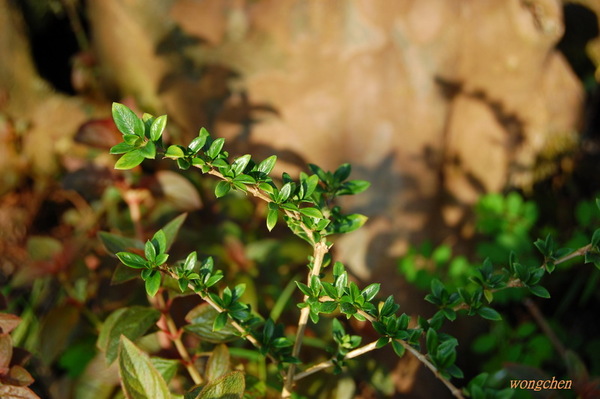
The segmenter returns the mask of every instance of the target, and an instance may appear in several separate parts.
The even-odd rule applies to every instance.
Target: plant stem
[[[308,376],[317,372],[334,366],[334,361],[330,360],[315,365],[300,373],[296,374],[293,378],[294,381],[297,381]],[[360,356],[373,350],[377,349],[377,340],[370,343],[347,353],[344,357],[344,360],[351,359]]]
[[[161,312],[168,330],[168,336],[175,346],[182,360],[185,367],[193,381],[195,385],[203,383],[203,379],[194,365],[191,357],[181,339],[181,332],[176,326],[174,321],[169,312],[162,294],[156,296],[156,302]]]
[[[461,390],[451,383],[448,379],[441,375],[436,367],[425,356],[406,342],[398,339],[399,340],[395,340],[400,343],[404,348],[412,354],[432,372],[450,391],[455,397],[460,399],[464,399]]]
[[[307,283],[309,286],[313,276],[319,276],[325,254],[329,251],[329,247],[326,243],[324,237],[320,241],[315,244],[313,254],[313,266],[308,276]],[[301,309],[296,336],[292,352],[292,356],[297,357],[299,356],[302,344],[303,337],[307,326],[310,312],[310,308],[308,306]],[[285,399],[290,397],[292,392],[296,368],[296,364],[290,364],[282,392],[282,398]],[[304,301],[308,298],[306,295]]]

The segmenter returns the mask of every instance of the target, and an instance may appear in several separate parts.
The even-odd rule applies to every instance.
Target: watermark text
[[[535,391],[548,390],[566,390],[571,389],[572,385],[572,380],[558,380],[553,376],[551,380],[510,380],[510,388],[512,389],[531,390]]]

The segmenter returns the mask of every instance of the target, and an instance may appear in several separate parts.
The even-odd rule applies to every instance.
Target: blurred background
[[[336,242],[335,255],[346,263],[357,282],[383,281],[382,294],[393,294],[408,314],[433,314],[422,298],[434,276],[459,288],[485,256],[504,266],[511,250],[529,262],[541,262],[531,242],[550,233],[562,245],[574,248],[585,244],[600,221],[594,200],[600,189],[600,45],[598,0],[482,0],[324,1],[296,0],[0,0],[0,306],[23,319],[13,334],[14,345],[31,352],[28,369],[36,381],[29,387],[43,398],[115,398],[116,374],[100,362],[95,344],[98,324],[115,308],[145,300],[139,282],[110,285],[116,263],[97,238],[98,231],[146,238],[177,214],[190,212],[175,252],[194,250],[217,256],[226,273],[247,284],[256,309],[268,309],[270,300],[256,290],[277,299],[286,283],[284,277],[302,273],[308,250],[282,229],[269,236],[264,227],[265,208],[241,196],[231,195],[216,203],[211,183],[192,171],[178,173],[169,162],[154,162],[127,173],[113,170],[115,159],[107,151],[121,139],[109,115],[112,101],[124,102],[138,113],[169,114],[168,137],[173,143],[187,143],[205,126],[214,136],[225,137],[231,155],[251,154],[259,160],[276,153],[279,160],[275,174],[304,172],[309,162],[330,170],[347,161],[353,165],[352,178],[371,181],[370,190],[344,203],[345,210],[368,215],[368,226]],[[506,317],[494,325],[472,319],[454,325],[461,342],[459,364],[470,378],[484,370],[498,377],[552,375],[577,380],[579,397],[598,397],[596,376],[600,375],[599,270],[580,261],[566,264],[546,280],[553,299],[528,301],[521,292],[506,294],[497,305]],[[379,354],[356,365],[344,378],[349,398],[424,398],[450,395],[412,359]],[[321,380],[312,381],[306,397],[333,397],[334,389]],[[141,212],[143,224],[137,231],[131,217],[132,206]],[[575,397],[575,392],[559,392],[559,397]]]

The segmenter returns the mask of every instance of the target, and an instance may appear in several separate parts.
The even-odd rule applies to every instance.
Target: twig
[[[448,379],[441,375],[436,367],[421,353],[406,342],[402,340],[397,339],[396,341],[400,343],[404,348],[412,354],[432,372],[450,391],[454,396],[460,399],[464,399],[461,390],[451,383]]]
[[[185,367],[193,381],[195,385],[203,383],[203,379],[194,365],[190,355],[189,354],[181,339],[181,332],[176,326],[174,321],[169,312],[164,299],[161,293],[155,297],[157,304],[161,312],[168,330],[168,335],[170,339],[174,344],[182,360]]]
[[[328,360],[313,366],[302,372],[295,375],[293,379],[295,381],[297,381],[308,376],[317,372],[334,366],[334,362],[332,360]],[[344,361],[350,359],[360,356],[373,350],[377,349],[377,340],[370,343],[347,353],[344,357]]]
[[[566,349],[562,342],[561,342],[545,319],[537,305],[529,298],[525,298],[523,302],[527,309],[541,329],[548,338],[559,354],[563,359],[566,359]]]
[[[325,254],[328,252],[329,248],[324,239],[321,239],[314,247],[313,266],[308,276],[308,284],[310,287],[312,276],[319,276]],[[301,349],[304,334],[308,321],[310,312],[310,308],[308,306],[301,309],[296,336],[291,356],[298,357]],[[290,364],[282,392],[282,399],[290,398],[292,390],[296,368],[296,364]],[[304,301],[308,298],[306,295]]]

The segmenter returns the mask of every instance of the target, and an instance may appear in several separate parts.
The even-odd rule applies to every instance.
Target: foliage
[[[249,342],[260,357],[265,358],[278,370],[275,380],[256,375],[259,386],[279,387],[282,397],[291,397],[296,382],[316,372],[330,367],[339,372],[348,360],[389,344],[399,357],[410,351],[442,381],[455,397],[507,397],[511,392],[485,387],[486,375],[479,376],[461,391],[449,380],[463,377],[463,371],[456,365],[458,340],[443,331],[444,321],[455,321],[459,312],[494,321],[502,320],[500,313],[490,306],[496,294],[508,288],[521,287],[537,297],[547,298],[551,295],[540,283],[544,275],[553,271],[556,266],[578,256],[585,256],[585,261],[600,266],[598,259],[600,230],[595,231],[590,243],[575,251],[558,247],[550,237],[534,242],[543,257],[542,265],[525,263],[512,253],[505,268],[497,269],[488,257],[470,278],[470,282],[453,289],[437,279],[432,279],[426,300],[440,309],[430,318],[419,317],[414,325],[406,313],[397,313],[400,307],[391,296],[378,300],[380,284],[375,283],[361,289],[349,277],[344,265],[331,259],[329,237],[351,232],[365,224],[366,217],[356,214],[344,214],[335,203],[336,196],[357,194],[369,187],[367,182],[349,179],[351,168],[349,164],[341,165],[335,172],[327,172],[315,165],[310,165],[311,175],[301,172],[298,181],[284,172],[279,183],[269,176],[275,166],[275,155],[257,163],[247,154],[230,160],[222,139],[213,139],[204,128],[188,146],[163,144],[162,134],[167,116],[155,117],[145,113],[141,119],[122,104],[113,104],[113,118],[123,137],[123,142],[113,147],[111,153],[121,155],[115,166],[118,170],[135,168],[145,159],[154,159],[158,155],[174,160],[182,171],[193,167],[218,179],[213,192],[218,199],[234,191],[240,191],[266,202],[266,228],[273,231],[281,218],[292,232],[310,245],[314,253],[309,257],[307,281],[291,280],[305,297],[297,305],[302,311],[293,337],[272,318],[262,316],[243,300],[246,284],[231,286],[220,284],[225,277],[212,256],[201,258],[193,250],[180,261],[170,261],[169,244],[174,242],[178,228],[167,227],[157,231],[146,243],[136,242],[137,251],[127,250],[131,242],[113,237],[106,245],[123,245],[116,255],[124,266],[139,270],[151,303],[162,312],[167,335],[174,343],[195,387],[191,388],[185,397],[203,397],[202,392],[226,392],[233,397],[242,397],[244,379],[240,373],[232,374],[220,369],[219,374],[229,376],[211,380],[208,375],[201,376],[181,338],[182,330],[175,327],[163,296],[177,290],[184,295],[196,295],[207,304],[195,310],[189,321],[199,321],[202,326],[191,324],[183,332],[204,331],[197,337],[211,342],[225,342],[235,337]],[[144,395],[165,395],[166,382],[147,357],[129,341],[103,329],[115,328],[113,322],[104,324],[101,337],[109,336],[109,348],[119,339],[121,356],[129,360],[119,362],[124,391],[132,398],[139,389],[154,389]],[[499,246],[522,242],[536,216],[531,206],[512,195],[505,203],[493,197],[481,203],[490,217],[481,224],[488,231],[503,231],[507,234],[497,234]],[[329,359],[306,365],[300,358],[300,351],[308,321],[318,324],[324,316],[333,322],[332,339],[338,346]],[[347,334],[340,317],[371,323],[380,338],[363,345],[360,336]],[[126,327],[120,327],[135,336],[144,335],[144,324],[114,315],[110,316]],[[438,262],[448,260],[447,251],[437,251]],[[323,271],[333,263],[330,277]],[[219,353],[228,350],[220,344]]]
[[[493,385],[507,386],[507,378],[528,378],[534,373],[545,379],[543,370],[556,369],[556,373],[565,373],[576,381],[587,381],[588,377],[586,366],[574,353],[566,349],[558,342],[560,337],[569,341],[570,348],[583,347],[573,335],[567,339],[566,326],[562,326],[558,313],[550,321],[552,329],[540,313],[535,303],[528,298],[529,294],[548,299],[551,295],[545,287],[529,284],[544,274],[555,273],[548,280],[566,280],[556,274],[570,269],[578,264],[572,260],[583,254],[585,263],[593,263],[598,267],[594,254],[597,250],[596,229],[599,214],[597,201],[581,201],[574,210],[574,227],[567,235],[565,248],[560,248],[548,232],[557,233],[552,227],[535,225],[539,213],[536,202],[524,200],[518,192],[511,192],[506,195],[489,194],[482,197],[476,207],[476,228],[480,235],[475,252],[481,257],[469,260],[461,255],[455,255],[449,245],[442,244],[434,248],[429,242],[409,250],[409,254],[399,261],[399,271],[411,282],[422,288],[427,284],[436,284],[436,278],[443,278],[449,286],[464,290],[469,282],[488,287],[483,292],[490,302],[494,301],[508,317],[491,324],[489,332],[480,333],[474,339],[470,349],[484,361],[479,370],[486,370],[486,379]],[[499,260],[509,257],[509,269],[503,272],[511,272],[520,282],[514,285],[510,277],[506,285],[518,288],[509,292],[500,290],[504,285],[502,276],[491,274],[491,259]],[[597,285],[597,279],[593,278],[586,282],[584,291],[575,293],[576,287],[572,283],[563,298],[579,298],[581,304],[586,302]],[[511,319],[524,317],[513,315],[506,301],[522,301],[530,316],[516,322]],[[523,267],[524,262],[533,263],[540,252],[543,258],[541,269]],[[567,355],[577,359],[578,372],[566,360]],[[528,398],[528,392],[513,392],[517,398]],[[530,240],[537,234],[546,234],[544,239]],[[593,335],[583,338],[584,342],[594,342]],[[563,364],[555,364],[556,354],[560,355]],[[586,274],[598,276],[599,270],[595,269]],[[475,268],[478,262],[483,262],[483,268]],[[558,310],[568,308],[564,301]]]

